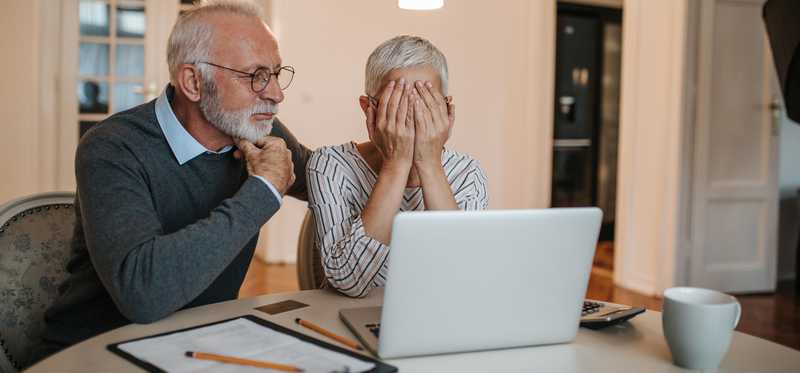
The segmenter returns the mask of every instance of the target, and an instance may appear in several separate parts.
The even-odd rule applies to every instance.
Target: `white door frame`
[[[682,260],[684,207],[688,200],[686,186],[687,164],[688,110],[687,100],[692,97],[687,62],[691,56],[689,32],[691,9],[687,0],[661,1],[639,0],[626,0],[623,11],[623,44],[616,229],[615,236],[614,284],[648,295],[655,295],[679,281],[683,268]]]
[[[694,170],[692,192],[694,202],[691,209],[692,235],[688,283],[697,286],[709,287],[724,291],[739,293],[773,291],[776,285],[777,237],[777,124],[769,107],[777,91],[774,81],[774,69],[765,32],[762,41],[763,50],[751,52],[761,56],[763,102],[756,104],[755,110],[760,110],[760,125],[762,160],[758,175],[750,179],[728,179],[714,180],[712,165],[712,122],[719,119],[712,118],[715,103],[713,89],[715,83],[712,78],[716,69],[720,69],[724,61],[714,61],[714,46],[720,43],[715,34],[716,10],[718,3],[737,8],[750,7],[753,13],[759,14],[765,0],[713,0],[701,2],[698,57],[698,80]],[[712,258],[714,243],[719,244],[724,237],[711,237],[712,204],[722,209],[725,205],[733,207],[737,204],[760,204],[756,240],[752,260]],[[745,101],[733,105],[749,105]],[[735,218],[727,215],[721,219]],[[734,229],[726,224],[726,230]],[[759,16],[758,22],[764,25]]]

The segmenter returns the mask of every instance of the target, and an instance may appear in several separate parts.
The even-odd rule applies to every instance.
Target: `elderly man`
[[[294,69],[283,65],[275,37],[263,20],[256,5],[229,1],[207,1],[178,18],[168,41],[168,63],[172,80],[162,95],[153,101],[111,116],[85,135],[78,148],[75,162],[77,182],[76,221],[68,279],[61,288],[59,298],[46,314],[46,328],[40,355],[45,355],[98,334],[129,323],[151,323],[181,309],[235,299],[252,258],[260,229],[277,211],[285,194],[305,199],[304,167],[309,153],[275,117],[278,105],[284,98],[283,90],[291,81]]]

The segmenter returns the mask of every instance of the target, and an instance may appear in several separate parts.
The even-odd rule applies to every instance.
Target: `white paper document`
[[[296,366],[308,373],[355,372],[363,372],[373,369],[375,365],[316,345],[277,331],[243,318],[230,321],[163,336],[120,344],[118,348],[167,372],[268,372],[273,370],[196,359],[185,356],[186,351],[211,353]]]

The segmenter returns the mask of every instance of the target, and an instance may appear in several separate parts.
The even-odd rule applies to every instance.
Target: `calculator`
[[[645,308],[641,307],[634,307],[616,304],[593,300],[585,300],[583,304],[581,315],[580,326],[592,329],[599,329],[627,321],[639,314],[645,312]]]

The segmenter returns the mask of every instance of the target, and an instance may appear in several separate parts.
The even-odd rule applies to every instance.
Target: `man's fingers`
[[[253,143],[256,147],[261,148],[265,147],[270,141],[271,136],[267,135],[269,136],[266,136],[257,140],[257,141]]]
[[[237,148],[241,150],[244,154],[246,156],[255,152],[258,150],[253,143],[250,142],[246,140],[241,139],[237,139],[236,142]]]

